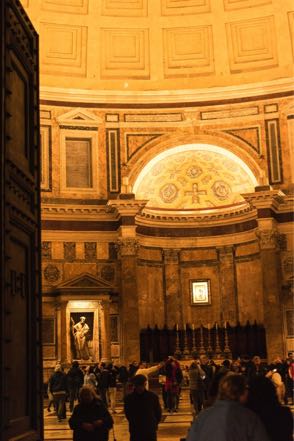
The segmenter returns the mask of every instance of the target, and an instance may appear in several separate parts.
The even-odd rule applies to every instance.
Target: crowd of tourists
[[[81,367],[78,361],[74,361],[66,374],[61,365],[57,364],[48,382],[48,412],[53,407],[59,421],[66,418],[66,401],[69,401],[69,424],[73,432],[73,441],[108,441],[109,432],[113,427],[113,416],[117,411],[117,389],[121,388],[124,404],[124,413],[129,423],[130,441],[156,441],[158,426],[162,417],[162,409],[158,395],[149,390],[149,381],[159,382],[163,406],[166,412],[171,414],[178,412],[182,387],[189,388],[194,420],[185,440],[193,441],[292,441],[293,422],[291,410],[285,405],[293,403],[294,357],[290,352],[286,361],[277,356],[270,364],[264,363],[258,355],[251,359],[223,360],[221,364],[203,355],[186,365],[171,356],[162,362],[154,366],[133,362],[128,366],[103,363]]]

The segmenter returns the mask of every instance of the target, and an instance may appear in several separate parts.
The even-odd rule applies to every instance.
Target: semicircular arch
[[[169,134],[164,135],[149,143],[142,149],[133,155],[132,159],[128,162],[125,175],[128,176],[128,180],[131,187],[134,188],[135,183],[144,168],[156,157],[162,153],[173,148],[186,145],[207,145],[221,148],[236,156],[240,160],[249,168],[255,177],[257,185],[266,185],[268,180],[264,170],[263,164],[264,160],[262,156],[248,147],[242,140],[234,139],[229,135],[223,132],[202,132],[198,134],[173,135]]]

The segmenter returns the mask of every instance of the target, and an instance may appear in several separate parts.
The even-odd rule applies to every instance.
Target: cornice
[[[291,211],[291,201],[289,197],[287,198],[285,194],[280,190],[267,190],[263,191],[259,191],[252,193],[241,194],[247,202],[253,207],[257,209],[269,208],[275,211],[276,213],[280,211],[280,208],[286,208]],[[293,210],[293,204],[292,207]]]
[[[152,227],[161,227],[177,229],[182,228],[212,227],[224,225],[229,225],[233,223],[241,223],[256,219],[257,215],[257,211],[245,202],[220,210],[216,209],[198,210],[167,210],[153,209],[146,207],[136,217],[136,225]]]
[[[118,219],[118,215],[112,207],[107,205],[103,206],[83,205],[66,205],[46,204],[42,204],[41,210],[41,214],[42,220],[70,220],[74,221],[85,220],[109,220],[113,221]]]
[[[244,84],[237,86],[216,87],[199,89],[183,90],[165,90],[151,91],[93,90],[64,88],[60,88],[45,86],[40,86],[40,101],[84,103],[95,103],[100,106],[104,104],[131,104],[135,103],[146,104],[153,104],[164,103],[168,104],[175,103],[187,103],[213,101],[224,101],[224,96],[226,100],[235,99],[245,99],[251,97],[270,97],[271,95],[293,93],[293,78],[287,78],[264,82],[249,84]]]
[[[115,212],[121,216],[135,216],[142,211],[148,201],[146,200],[136,200],[133,198],[131,199],[121,199],[109,200],[107,204],[107,207],[114,212]]]
[[[222,236],[215,236],[195,237],[197,236],[189,237],[177,237],[151,236],[137,235],[138,240],[140,245],[145,247],[178,248],[185,248],[190,247],[195,248],[207,248],[211,247],[214,248],[218,246],[228,246],[240,244],[245,244],[249,241],[256,241],[256,229],[247,231],[243,231],[238,233],[231,234],[227,234]]]

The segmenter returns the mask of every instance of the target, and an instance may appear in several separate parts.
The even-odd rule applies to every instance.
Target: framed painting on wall
[[[202,279],[200,280],[190,280],[191,303],[193,305],[207,305],[211,304],[210,284],[210,280],[208,279]]]

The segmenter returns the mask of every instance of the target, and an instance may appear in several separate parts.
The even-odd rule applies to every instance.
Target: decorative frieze
[[[64,259],[68,261],[72,261],[75,260],[76,256],[76,243],[74,242],[64,242]]]
[[[109,265],[106,265],[101,268],[101,277],[106,280],[110,282],[114,280],[115,275],[115,271],[113,267]]]
[[[97,243],[95,242],[85,242],[84,246],[85,256],[85,260],[95,260],[97,256]]]
[[[45,259],[51,259],[52,257],[52,242],[47,241],[43,241],[41,245],[42,249],[42,258]]]

